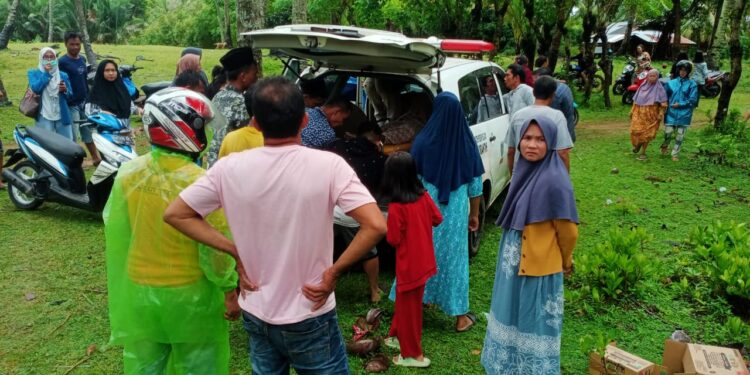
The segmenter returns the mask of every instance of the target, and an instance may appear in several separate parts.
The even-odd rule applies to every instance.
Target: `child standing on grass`
[[[421,345],[422,323],[422,302],[426,281],[437,272],[432,235],[432,228],[443,221],[442,215],[418,178],[415,163],[410,154],[403,152],[396,152],[386,160],[381,195],[388,203],[387,240],[396,250],[396,274],[397,284],[394,317],[386,343],[389,347],[400,349],[401,354],[393,358],[394,364],[407,367],[428,367],[431,361],[424,356]]]

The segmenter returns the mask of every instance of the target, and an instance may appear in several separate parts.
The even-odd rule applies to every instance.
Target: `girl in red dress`
[[[403,152],[396,152],[386,160],[381,194],[383,199],[388,203],[387,240],[396,250],[396,277],[397,283],[394,316],[386,344],[390,347],[400,349],[401,354],[393,358],[394,364],[409,367],[428,367],[431,361],[424,356],[421,345],[422,325],[422,302],[425,285],[428,279],[436,273],[436,265],[432,235],[432,228],[443,221],[442,215],[418,178],[415,163],[410,154]]]

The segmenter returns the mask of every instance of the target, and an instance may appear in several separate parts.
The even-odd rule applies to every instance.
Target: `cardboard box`
[[[698,344],[689,344],[670,340],[666,340],[663,358],[663,364],[669,369],[669,375],[750,375],[742,357],[738,350],[734,349]]]
[[[660,366],[625,351],[611,344],[605,348],[605,354],[603,359],[597,353],[591,353],[589,363],[589,375],[655,375],[666,374],[666,370]]]

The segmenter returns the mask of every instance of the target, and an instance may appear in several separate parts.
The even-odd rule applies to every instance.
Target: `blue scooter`
[[[82,147],[68,138],[42,128],[16,125],[13,136],[19,147],[6,153],[9,158],[2,173],[3,178],[8,182],[8,193],[13,204],[19,209],[28,210],[36,209],[45,201],[52,201],[90,211],[98,212],[102,210],[109,196],[116,173],[122,164],[137,157],[131,135],[131,129],[123,124],[112,115],[103,113],[91,116],[86,120],[79,122],[80,126],[94,127],[98,131],[91,135],[102,159],[87,184],[82,166],[85,153]]]

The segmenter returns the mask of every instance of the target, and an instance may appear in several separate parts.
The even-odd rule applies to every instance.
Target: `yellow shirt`
[[[235,152],[238,152],[264,146],[264,141],[263,134],[257,128],[250,126],[246,126],[231,132],[226,135],[222,142],[218,156],[220,158]]]
[[[578,225],[568,220],[551,220],[543,222],[528,224],[524,227],[522,235],[521,258],[519,268],[519,276],[543,276],[561,272],[572,265],[573,259],[573,250],[576,244],[578,236]]]

